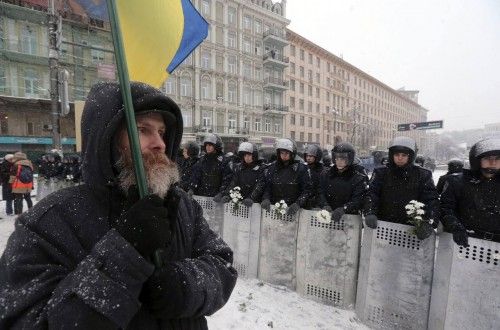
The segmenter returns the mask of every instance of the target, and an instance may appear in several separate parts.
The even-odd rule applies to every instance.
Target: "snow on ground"
[[[307,299],[284,287],[267,284],[255,279],[239,279],[227,304],[219,311],[208,318],[208,324],[211,329],[305,329],[369,329],[365,325],[361,324],[353,311],[343,310]],[[0,254],[2,254],[9,236],[14,229],[14,216],[7,217],[5,213],[5,201],[1,201],[0,206],[0,242]],[[439,170],[432,173],[436,184],[439,177],[447,172]]]

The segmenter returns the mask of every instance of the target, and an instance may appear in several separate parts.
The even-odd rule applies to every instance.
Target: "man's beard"
[[[146,153],[142,155],[149,193],[158,195],[159,197],[164,198],[173,184],[179,181],[179,172],[176,164],[172,161],[163,153]],[[117,168],[121,171],[118,176],[120,189],[121,188],[126,194],[132,185],[136,185],[136,181],[133,163],[132,159],[129,153],[125,151],[120,157],[116,164]]]

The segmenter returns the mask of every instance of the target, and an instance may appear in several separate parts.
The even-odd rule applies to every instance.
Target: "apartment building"
[[[184,141],[193,140],[201,141],[207,133],[212,132],[221,136],[226,151],[235,151],[240,142],[249,141],[261,145],[273,145],[277,138],[284,136],[284,118],[288,109],[285,103],[285,93],[288,88],[288,82],[284,77],[284,70],[288,65],[288,58],[284,56],[284,50],[288,44],[285,31],[289,21],[286,17],[286,0],[274,3],[269,0],[194,0],[193,4],[209,23],[209,33],[207,38],[176,70],[165,83],[164,91],[178,103],[182,111],[184,122]]]
[[[293,31],[287,29],[287,39],[290,44],[285,50],[290,62],[285,76],[291,86],[286,94],[286,103],[289,108],[285,121],[285,135],[295,140],[301,146],[310,143],[318,143],[330,150],[335,143],[346,141],[353,143],[361,153],[368,154],[371,150],[386,149],[389,142],[394,136],[403,135],[414,137],[420,145],[425,134],[421,131],[397,132],[397,124],[426,121],[428,110],[418,104],[418,91],[395,90],[351,64],[338,57]]]

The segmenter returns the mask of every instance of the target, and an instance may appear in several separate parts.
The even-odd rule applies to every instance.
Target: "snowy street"
[[[283,287],[265,284],[255,279],[243,279],[239,278],[229,302],[218,312],[207,319],[210,329],[336,329],[369,329],[365,325],[361,324],[353,311],[342,310],[334,307],[321,304],[305,298]],[[3,200],[0,204],[0,240],[0,252],[2,254],[8,239],[14,228],[14,217],[5,215],[5,204]],[[446,171],[435,171],[433,175],[435,182]]]

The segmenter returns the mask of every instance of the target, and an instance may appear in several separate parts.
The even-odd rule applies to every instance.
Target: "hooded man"
[[[365,213],[365,224],[371,228],[376,228],[378,219],[395,223],[408,224],[408,219],[405,207],[412,199],[425,204],[423,218],[435,220],[435,226],[439,215],[439,203],[438,194],[430,171],[414,164],[417,149],[415,141],[408,137],[396,137],[389,145],[388,166],[375,169],[370,181]],[[418,238],[422,240],[432,235],[433,227],[430,223],[424,222],[417,233]]]
[[[284,200],[288,206],[287,214],[294,215],[300,208],[304,206],[307,200],[311,195],[311,179],[309,171],[303,163],[295,159],[297,151],[295,143],[289,139],[278,139],[276,143],[276,154],[277,160],[269,166],[265,173],[264,182],[264,189],[261,206],[266,210],[270,210],[270,205]]]
[[[181,113],[177,105],[160,91],[143,83],[131,83],[131,91],[142,155],[150,194],[142,199],[138,199],[130,148],[124,121],[123,103],[119,85],[115,83],[99,83],[92,88],[87,98],[82,117],[83,163],[84,184],[60,190],[38,203],[33,209],[19,217],[0,262],[0,328],[119,329],[207,329],[205,316],[213,313],[225,304],[235,284],[237,274],[232,265],[232,252],[224,242],[210,230],[202,215],[201,207],[180,189],[174,186],[178,176],[174,158],[178,150],[183,130]],[[157,255],[161,261],[155,266],[150,260]]]
[[[447,180],[441,198],[441,209],[442,221],[446,231],[451,232],[456,243],[463,246],[468,246],[468,236],[500,242],[500,138],[491,138],[477,142],[471,149],[469,154],[470,170],[463,169],[463,173]]]
[[[192,175],[194,165],[198,162],[199,158],[199,153],[200,149],[197,143],[193,141],[190,141],[183,146],[182,151],[182,158],[179,163],[179,167],[181,172],[181,178],[179,184],[180,187],[186,191],[188,191]]]

